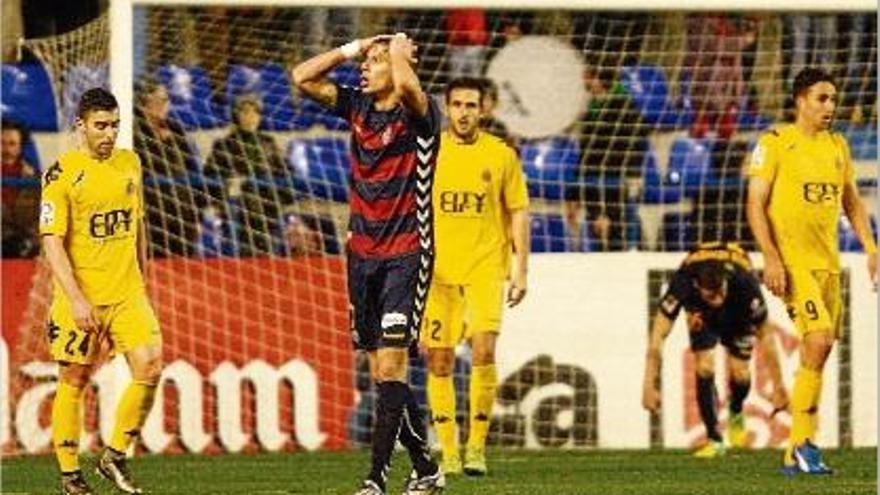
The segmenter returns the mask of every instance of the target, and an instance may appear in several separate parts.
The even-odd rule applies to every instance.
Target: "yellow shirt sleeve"
[[[842,136],[836,133],[835,138],[842,150],[844,162],[843,179],[844,183],[854,183],[856,178],[855,169],[852,161],[852,157],[847,140]]]
[[[758,177],[772,183],[775,179],[778,168],[778,155],[777,151],[778,141],[778,137],[774,135],[770,132],[763,135],[749,157],[748,170],[748,176],[753,177]]]
[[[523,170],[519,160],[514,150],[505,144],[505,149],[508,154],[505,164],[503,191],[503,197],[504,205],[508,211],[512,211],[522,209],[527,207],[529,202],[528,194]]]
[[[69,189],[69,173],[65,172],[58,161],[43,174],[39,224],[39,231],[41,235],[54,235],[63,236],[67,233],[70,214]]]

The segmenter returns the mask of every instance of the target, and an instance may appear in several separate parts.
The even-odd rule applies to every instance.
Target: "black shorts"
[[[753,351],[755,338],[754,327],[705,325],[700,331],[694,332],[689,332],[690,346],[693,351],[700,351],[714,348],[719,342],[727,349],[728,353],[740,359],[746,360],[750,359]]]
[[[418,334],[429,288],[433,262],[433,257],[425,252],[417,252],[391,259],[362,258],[352,253],[348,253],[348,283],[352,338],[355,349],[370,351],[385,347],[408,348],[412,342],[418,342]]]

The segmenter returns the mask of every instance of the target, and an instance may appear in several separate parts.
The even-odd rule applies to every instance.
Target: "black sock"
[[[393,452],[398,436],[405,406],[408,387],[405,383],[392,381],[377,383],[377,403],[375,412],[374,427],[372,442],[372,467],[368,478],[375,482],[384,490]]]
[[[398,439],[408,452],[415,470],[420,477],[436,474],[438,467],[432,459],[427,444],[427,432],[422,412],[411,389],[407,386],[405,406]]]
[[[708,438],[711,440],[720,442],[722,439],[717,427],[716,398],[716,393],[714,381],[714,375],[706,377],[697,375],[696,380],[696,392],[700,415],[705,426]]]
[[[742,382],[731,380],[729,384],[730,388],[731,396],[729,407],[730,412],[733,416],[742,412],[744,401],[748,395],[751,385],[751,381],[749,380]]]

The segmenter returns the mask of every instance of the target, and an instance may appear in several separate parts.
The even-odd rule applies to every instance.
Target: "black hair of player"
[[[692,269],[693,280],[699,288],[709,291],[719,291],[727,279],[728,275],[728,271],[723,262],[712,260],[699,262],[695,264]]]
[[[109,91],[100,87],[96,87],[88,90],[80,98],[77,110],[77,117],[81,119],[85,119],[89,113],[96,111],[112,111],[118,109],[118,103],[114,95]]]
[[[828,82],[836,88],[837,85],[832,75],[824,69],[815,67],[807,67],[800,71],[796,76],[793,83],[792,92],[792,97],[795,102],[800,96],[805,96],[810,87],[820,82]]]
[[[465,89],[476,90],[480,96],[478,101],[482,102],[483,96],[485,92],[485,83],[482,79],[471,77],[461,77],[454,79],[447,84],[445,91],[445,99],[448,104],[452,91],[459,89]]]

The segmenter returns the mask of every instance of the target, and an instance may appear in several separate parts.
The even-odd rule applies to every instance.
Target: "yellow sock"
[[[497,387],[497,370],[495,364],[480,366],[473,366],[469,390],[470,396],[470,420],[469,435],[467,444],[469,448],[485,448]]]
[[[792,422],[789,443],[792,448],[801,444],[808,439],[814,440],[817,422],[818,404],[822,386],[822,372],[801,367],[796,373],[791,402]]]
[[[82,420],[82,400],[84,389],[73,386],[63,381],[59,381],[54,399],[52,413],[52,433],[53,443],[57,460],[62,474],[80,470],[78,455]]]
[[[157,385],[139,381],[132,381],[127,388],[121,399],[117,410],[116,423],[109,447],[119,452],[126,452],[134,439],[139,437],[141,428],[152,405]]]
[[[456,423],[456,400],[453,376],[438,376],[429,372],[427,383],[427,394],[431,411],[431,421],[436,433],[445,460],[457,455],[459,450]]]

